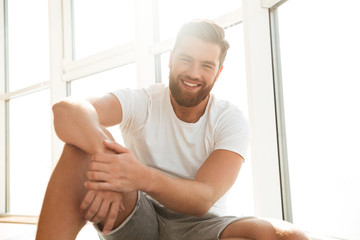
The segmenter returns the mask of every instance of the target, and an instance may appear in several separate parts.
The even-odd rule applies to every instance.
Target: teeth
[[[184,84],[191,87],[195,87],[199,85],[197,84],[195,84],[187,82],[184,81]]]

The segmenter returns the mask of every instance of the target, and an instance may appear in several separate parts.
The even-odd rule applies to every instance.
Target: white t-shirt
[[[169,88],[162,84],[155,84],[147,89],[130,90],[130,89],[119,90],[113,93],[119,100],[122,106],[123,114],[123,118],[120,126],[126,147],[130,149],[140,162],[147,166],[157,169],[161,172],[174,177],[193,180],[198,170],[203,163],[214,150],[221,149],[232,151],[239,154],[245,159],[249,141],[249,129],[247,121],[241,112],[233,105],[225,101],[216,99],[211,95],[204,114],[196,123],[189,123],[181,121],[175,114],[170,101],[170,97]],[[216,202],[210,212],[221,214],[225,207],[225,201],[224,197]],[[224,159],[224,164],[226,164],[226,159]]]

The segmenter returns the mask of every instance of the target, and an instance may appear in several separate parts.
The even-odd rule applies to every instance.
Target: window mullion
[[[62,0],[48,0],[49,6],[50,46],[50,96],[51,105],[63,98],[66,97],[66,82],[62,80],[63,76],[63,62],[64,52],[64,47],[63,34],[64,36],[63,27],[64,21],[63,23]],[[51,124],[52,128],[51,134],[52,144],[52,162],[54,167],[61,153],[63,144],[57,137],[53,128],[53,124]],[[69,10],[64,8],[64,15],[66,15],[66,10]]]
[[[5,18],[6,14],[5,9],[5,0],[0,0],[0,16],[2,16],[0,19],[0,70],[0,131],[0,214],[6,213],[6,202],[7,202],[6,198],[7,194],[6,195],[7,190],[6,169],[6,130],[6,118],[7,114],[6,109],[6,101],[4,96],[6,89],[6,66],[5,62],[6,56],[6,44],[5,23],[6,25]]]
[[[251,142],[251,150],[253,174],[254,192],[254,201],[255,213],[257,216],[283,219],[282,209],[279,166],[278,158],[277,132],[274,97],[272,60],[270,27],[269,22],[269,10],[261,7],[261,0],[243,0],[244,35],[246,62],[246,72],[248,91],[249,117],[252,135]]]
[[[288,163],[286,136],[284,109],[284,104],[282,82],[281,67],[281,63],[279,41],[279,37],[277,15],[277,10],[273,8],[270,12],[270,20],[271,28],[273,61],[274,81],[274,92],[275,96],[276,116],[277,128],[278,140],[279,156],[280,174],[281,184],[282,200],[283,212],[284,220],[291,222],[293,222],[292,211],[291,196],[290,191],[290,183]]]
[[[153,28],[154,30],[152,12],[148,10],[153,8],[152,1],[144,0],[134,0],[135,14],[135,23],[136,29],[135,34],[136,48],[137,52],[136,53],[137,75],[138,83],[138,87],[145,87],[152,83],[155,83],[155,57],[150,51],[150,46],[152,46],[154,42],[154,35]]]

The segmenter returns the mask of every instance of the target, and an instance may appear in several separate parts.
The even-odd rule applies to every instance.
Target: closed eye
[[[203,63],[203,67],[208,69],[212,69],[214,67],[212,65],[204,64]]]
[[[202,64],[203,67],[209,70],[211,70],[215,68],[216,64],[214,62],[210,61],[204,61]]]

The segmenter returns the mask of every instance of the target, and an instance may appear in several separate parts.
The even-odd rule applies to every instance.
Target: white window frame
[[[5,38],[1,37],[0,40],[0,100],[0,158],[0,215],[6,212],[6,207],[6,154],[5,150],[6,146],[6,123],[5,119],[6,113],[6,100],[4,96],[5,94],[5,81],[6,75],[5,77],[6,72],[5,59]],[[5,35],[5,5],[4,1],[0,1],[0,16],[0,36],[6,36]]]
[[[249,118],[251,130],[251,149],[254,189],[254,198],[255,214],[258,216],[282,219],[282,205],[279,170],[277,138],[273,82],[272,56],[271,47],[271,36],[269,22],[269,9],[261,7],[261,0],[243,0],[243,6],[246,65],[246,71],[248,90]]]

